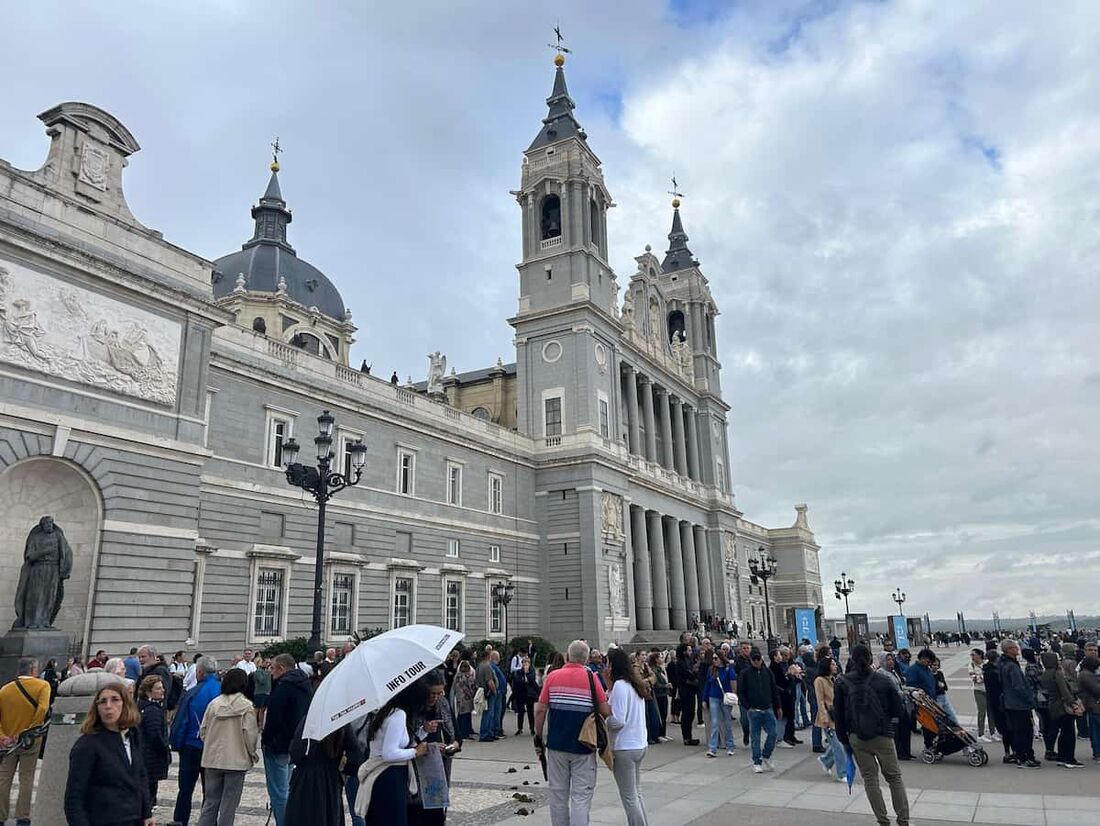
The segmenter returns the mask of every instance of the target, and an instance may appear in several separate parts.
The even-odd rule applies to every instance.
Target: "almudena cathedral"
[[[522,158],[516,217],[523,228],[514,329],[515,360],[464,373],[447,372],[439,341],[422,343],[433,354],[426,382],[391,382],[348,365],[356,328],[335,284],[292,246],[291,211],[280,187],[277,162],[251,215],[254,227],[240,249],[214,259],[175,246],[132,216],[123,193],[123,171],[140,144],[114,116],[88,103],[64,102],[39,114],[50,143],[44,166],[32,172],[0,162],[0,623],[9,628],[28,533],[44,514],[53,516],[72,549],[73,562],[57,624],[83,652],[148,643],[223,655],[310,633],[318,511],[314,499],[285,480],[283,447],[293,436],[310,462],[321,411],[332,411],[334,465],[351,464],[359,438],[368,446],[362,480],[328,501],[324,559],[324,631],[331,643],[357,630],[429,622],[463,630],[471,640],[539,633],[559,643],[580,636],[602,647],[613,641],[668,640],[694,616],[730,618],[754,636],[766,627],[763,590],[751,582],[748,561],[762,549],[777,560],[777,574],[767,585],[775,631],[789,627],[789,608],[822,606],[817,546],[803,505],[792,505],[790,526],[770,530],[743,518],[730,487],[727,402],[723,400],[715,325],[719,306],[689,246],[676,200],[664,257],[644,248],[629,277],[617,276],[608,260],[606,213],[612,202],[599,161],[577,119],[559,58],[546,115]],[[502,605],[500,583],[513,585],[511,603]]]

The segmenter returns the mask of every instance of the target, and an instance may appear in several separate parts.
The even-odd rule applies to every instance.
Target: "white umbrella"
[[[318,741],[345,725],[383,706],[387,701],[445,660],[449,653],[464,637],[463,633],[431,625],[411,625],[386,632],[361,643],[325,677],[313,697],[303,730],[303,737]]]

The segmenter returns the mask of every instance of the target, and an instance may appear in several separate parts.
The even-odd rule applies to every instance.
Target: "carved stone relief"
[[[103,149],[85,140],[82,146],[78,176],[78,180],[102,191],[106,191],[110,158],[108,153]]]
[[[179,324],[138,308],[10,262],[0,261],[0,361],[20,367],[168,405],[175,404],[181,330]]]
[[[627,613],[625,593],[625,582],[623,566],[621,562],[615,561],[608,566],[609,604],[610,612],[614,617],[625,617]]]
[[[622,498],[616,494],[604,491],[602,495],[601,504],[602,532],[606,535],[620,541],[624,538]]]
[[[725,531],[722,535],[723,541],[723,557],[727,569],[732,570],[736,564],[736,551],[734,535]]]

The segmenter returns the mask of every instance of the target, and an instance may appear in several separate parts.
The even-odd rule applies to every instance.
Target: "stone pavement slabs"
[[[1040,794],[982,793],[977,806],[984,807],[1044,809],[1044,796]]]
[[[929,820],[970,823],[973,819],[974,807],[967,805],[939,804],[934,803],[918,803],[911,806],[911,817],[922,821]],[[889,801],[886,805],[889,809]]]
[[[1085,810],[1046,810],[1046,826],[1083,826],[1097,822],[1097,815],[1095,811]]]
[[[1041,809],[979,806],[975,811],[973,818],[974,823],[1005,824],[1016,824],[1020,826],[1045,826],[1046,822],[1045,812]]]
[[[1100,801],[1100,797],[1076,796],[1064,796],[1043,794],[1044,806],[1046,810],[1073,810],[1090,811],[1097,815],[1095,819],[1100,822]],[[1096,789],[1100,787],[1095,780],[1089,784],[1091,789]]]

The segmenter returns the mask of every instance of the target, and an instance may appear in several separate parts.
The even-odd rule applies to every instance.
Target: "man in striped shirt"
[[[593,695],[598,713],[606,718],[611,712],[603,687],[586,666],[590,647],[582,640],[574,640],[567,648],[567,664],[546,676],[535,710],[535,748],[543,748],[543,732],[549,719],[547,738],[545,742],[551,822],[553,826],[588,826],[590,809],[596,780],[596,753],[577,741],[584,723],[593,710]]]

